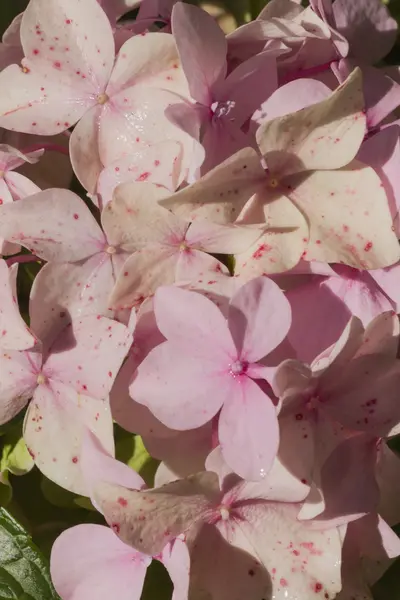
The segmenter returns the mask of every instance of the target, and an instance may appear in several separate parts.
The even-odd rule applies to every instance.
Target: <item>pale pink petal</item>
[[[324,597],[325,592],[330,597],[334,597],[341,587],[340,570],[341,544],[336,527],[325,531],[313,531],[297,520],[299,504],[273,503],[265,505],[261,503],[244,503],[238,510],[238,518],[231,532],[227,533],[228,541],[236,547],[248,552],[269,572],[272,582],[272,595],[278,600],[283,600],[289,597],[298,598]]]
[[[160,88],[154,88],[143,85],[134,85],[117,94],[107,103],[103,107],[98,119],[99,137],[99,152],[102,163],[107,166],[121,158],[150,146],[167,141],[179,142],[182,146],[183,150],[182,168],[187,168],[191,164],[193,152],[193,140],[191,136],[171,122],[167,115],[167,109],[185,101],[183,97],[166,89],[164,84],[160,82]],[[147,171],[143,171],[141,180],[145,181],[145,175]],[[168,83],[167,79],[164,83]]]
[[[257,151],[257,146],[255,142],[254,136],[248,133],[244,133],[236,123],[233,114],[231,116],[233,101],[229,101],[216,104],[214,109],[214,113],[211,119],[208,113],[203,115],[201,143],[205,153],[205,157],[201,164],[200,171],[202,176],[217,167],[231,156],[245,148],[252,147]]]
[[[372,320],[365,329],[364,338],[362,343],[355,354],[356,357],[375,354],[389,358],[396,359],[398,350],[400,330],[400,325],[398,317],[393,310],[387,312],[383,312]]]
[[[184,541],[178,538],[177,538],[164,548],[161,554],[158,558],[165,566],[171,578],[174,588],[173,594],[171,600],[187,600],[189,589],[190,557],[188,549]]]
[[[275,407],[270,399],[253,380],[246,377],[236,379],[232,378],[228,396],[225,400],[219,420],[218,429],[218,434],[222,452],[225,460],[235,473],[248,480],[257,481],[265,477],[270,469],[277,454],[279,443],[279,429]]]
[[[362,78],[360,69],[355,69],[348,79],[325,100],[303,110],[263,123],[257,131],[257,140],[271,173],[281,176],[316,169],[336,169],[348,164],[355,156],[363,140],[366,129],[366,119],[363,112],[364,104],[362,89]]]
[[[380,491],[379,506],[378,513],[391,525],[397,525],[400,521],[400,509],[398,501],[398,496],[400,489],[400,480],[399,476],[400,470],[400,457],[388,447],[383,441],[379,446],[378,451],[378,459],[376,469],[376,476]]]
[[[1,85],[8,94],[3,94],[0,103],[0,124],[10,129],[15,129],[28,133],[54,134],[70,127],[84,114],[85,110],[96,103],[96,96],[103,93],[112,69],[114,60],[114,43],[111,26],[108,19],[96,0],[90,0],[83,5],[79,0],[64,0],[60,2],[41,0],[36,0],[27,7],[21,22],[21,39],[26,59],[24,63],[25,71],[14,65],[4,70],[0,75]],[[91,34],[87,36],[87,26],[89,22],[93,28]]]
[[[4,177],[1,177],[0,180],[0,206],[4,204],[11,203],[13,200],[9,187]]]
[[[169,542],[182,533],[186,532],[195,522],[200,520],[211,506],[211,501],[219,495],[218,479],[216,474],[203,472],[149,491],[139,491],[127,490],[118,485],[104,484],[98,487],[95,497],[107,521],[121,539],[138,550],[152,556],[159,554]],[[125,502],[118,502],[122,495]],[[140,512],[141,519],[136,518]]]
[[[338,31],[344,35],[350,44],[351,54],[361,60],[371,64],[378,62],[388,54],[395,42],[397,35],[397,23],[390,15],[388,8],[382,3],[377,0],[353,0],[350,4],[341,0],[336,0],[332,6],[333,14]]]
[[[117,279],[115,287],[109,299],[109,307],[115,309],[120,309],[131,308],[141,304],[147,298],[153,295],[159,286],[170,285],[175,282],[177,265],[179,257],[179,248],[172,246],[170,247],[159,244],[149,244],[148,246],[133,253],[124,264],[122,269]]]
[[[196,218],[203,218],[216,223],[226,224],[234,222],[245,204],[265,181],[265,173],[261,165],[259,156],[252,148],[245,148],[226,160],[199,180],[181,191],[161,201],[160,204],[171,209],[176,213],[194,220]]]
[[[214,88],[224,79],[227,69],[226,62],[227,44],[224,34],[213,17],[198,7],[178,2],[173,8],[171,21],[172,31],[176,42],[183,68],[189,83],[190,93],[194,100],[206,106],[212,105]],[[207,38],[207,44],[203,43]]]
[[[201,600],[204,596],[221,600],[231,600],[235,598],[259,598],[267,599],[271,597],[272,589],[270,573],[259,563],[258,558],[231,545],[213,525],[204,524],[201,528],[197,528],[193,534],[188,536],[188,542],[191,552],[191,576],[190,597],[194,600]]]
[[[229,381],[230,375],[221,374],[221,367],[214,365],[212,360],[205,364],[204,359],[197,358],[188,353],[187,348],[176,345],[165,341],[150,352],[138,368],[129,389],[132,398],[148,407],[155,416],[164,424],[173,429],[182,430],[193,429],[206,423],[212,419],[225,401],[229,399],[230,392]]]
[[[219,362],[219,365],[215,365],[218,370],[227,360],[227,367],[231,359],[235,359],[237,353],[224,317],[221,312],[211,301],[200,294],[172,286],[157,289],[154,301],[154,309],[158,328],[168,341],[172,342],[182,350],[203,360]]]
[[[4,350],[10,349],[13,350],[25,350],[34,346],[36,340],[29,330],[21,316],[16,301],[13,282],[14,278],[14,273],[9,270],[5,261],[0,259],[0,347]]]
[[[168,196],[168,190],[151,183],[124,183],[115,190],[113,200],[107,204],[102,215],[102,223],[108,239],[111,244],[118,245],[130,252],[137,250],[145,249],[148,244],[157,243],[172,247],[182,243],[189,224],[158,205],[158,201]]]
[[[65,385],[54,380],[49,380],[47,384],[40,384],[35,391],[25,417],[23,435],[31,455],[34,459],[35,463],[44,475],[59,485],[77,494],[89,495],[89,490],[82,471],[81,463],[82,441],[88,427],[99,439],[102,444],[110,453],[114,453],[114,446],[112,420],[107,399],[102,401],[77,392]]]
[[[19,200],[26,197],[31,196],[40,192],[41,191],[39,187],[29,179],[23,175],[19,173],[13,172],[7,172],[4,177],[12,196],[13,200]]]
[[[127,359],[121,368],[116,379],[110,394],[110,402],[113,419],[126,430],[144,436],[151,436],[162,437],[170,434],[170,430],[155,417],[146,406],[139,404],[129,396],[129,386],[138,363],[137,357],[132,353]]]
[[[71,163],[75,174],[82,185],[90,194],[95,194],[98,179],[103,168],[99,152],[99,127],[98,123],[102,110],[102,105],[96,105],[88,110],[75,127],[70,137],[69,143],[70,157]]]
[[[256,112],[253,118],[258,124],[298,111],[329,98],[332,92],[325,84],[317,80],[311,79],[297,79],[280,87],[265,101],[261,105],[260,110]]]
[[[7,423],[24,408],[30,398],[36,387],[37,372],[40,370],[41,362],[41,356],[40,352],[34,353],[15,351],[9,351],[2,349],[0,356],[0,424]]]
[[[46,260],[57,262],[74,262],[93,255],[104,247],[105,241],[103,233],[84,202],[72,192],[62,189],[51,189],[39,193],[33,196],[5,206],[0,208],[0,235],[9,241],[19,243]]]
[[[397,391],[400,380],[400,371],[398,365],[388,357],[373,354],[358,357],[352,360],[346,369],[342,368],[340,381],[331,380],[324,388],[323,394],[327,401],[325,407],[333,418],[348,428],[358,431],[365,431],[381,437],[389,435],[392,428],[398,425],[400,421],[400,408],[397,401]]]
[[[141,489],[145,484],[139,474],[127,465],[115,459],[103,446],[95,435],[89,430],[87,430],[82,441],[82,454],[81,463],[84,476],[90,490],[94,490],[99,482],[106,482],[119,485],[131,489]]]
[[[144,439],[145,445],[152,457],[163,461],[156,473],[154,485],[157,487],[166,483],[190,476],[192,474],[205,470],[206,466],[206,460],[213,446],[214,426],[212,422],[210,422],[201,427],[187,431],[179,431],[169,430],[168,437],[165,432],[163,437],[157,438],[153,436],[146,436]]]
[[[321,485],[326,509],[317,518],[317,522],[330,523],[333,527],[346,524],[376,510],[379,498],[379,491],[375,476],[375,468],[377,450],[375,440],[363,435],[359,435],[346,440],[337,446],[322,466],[321,473]]]
[[[307,215],[310,225],[310,238],[304,259],[311,261],[315,260],[325,262],[340,262],[358,268],[367,269],[388,266],[398,261],[400,252],[396,236],[392,229],[392,220],[385,191],[377,174],[370,168],[354,160],[347,168],[334,171],[317,171],[304,178],[301,174],[287,178],[287,183],[294,188],[288,193],[297,206]]]
[[[49,356],[45,362],[43,372],[49,378],[67,385],[78,393],[83,393],[100,400],[107,398],[115,378],[132,342],[132,335],[128,328],[120,323],[107,318],[93,315],[75,321],[67,327],[51,347]],[[90,355],[90,361],[86,360]]]
[[[276,56],[272,53],[266,51],[255,56],[244,62],[234,69],[220,86],[218,96],[218,101],[222,106],[224,102],[234,103],[229,113],[229,118],[234,118],[236,126],[242,126],[244,123],[278,87]]]
[[[147,568],[151,562],[151,558],[140,553],[122,542],[111,529],[101,525],[91,524],[82,524],[66,530],[57,538],[52,548],[50,569],[52,580],[56,590],[64,600],[107,600],[116,595],[119,600],[140,600]],[[64,568],[67,563],[69,568]]]
[[[214,278],[217,273],[223,273],[229,276],[229,271],[225,265],[212,255],[190,248],[184,248],[179,250],[175,276],[175,282],[180,285],[184,286],[197,280],[206,282],[211,285],[218,281]]]
[[[284,272],[295,267],[305,251],[309,236],[309,226],[304,216],[286,196],[279,196],[277,200],[263,204],[265,194],[261,193],[255,196],[239,218],[239,223],[260,223],[265,220],[267,227],[271,229],[265,233],[245,252],[235,255],[235,275],[247,280],[258,276]]]
[[[51,344],[64,327],[73,320],[91,315],[113,317],[115,313],[109,309],[108,299],[115,283],[115,276],[112,261],[107,253],[98,253],[86,260],[77,263],[47,264],[42,268],[36,277],[30,292],[30,308],[31,328],[44,344]]]
[[[292,311],[292,322],[288,335],[288,339],[295,351],[298,359],[310,363],[322,352],[337,341],[351,317],[351,311],[344,301],[345,295],[353,282],[348,282],[337,277],[333,277],[323,281],[319,278],[306,284],[294,288],[286,292]],[[332,279],[344,288],[337,291],[343,292],[334,294],[327,283]],[[360,290],[357,285],[356,291]]]
[[[103,208],[112,199],[114,190],[118,185],[138,180],[144,179],[143,173],[147,174],[144,180],[162,186],[170,191],[174,191],[178,186],[180,181],[179,164],[181,153],[181,144],[176,141],[165,141],[149,147],[144,147],[126,157],[122,158],[104,169],[99,177],[97,187],[97,192],[100,196]]]
[[[234,254],[246,251],[262,234],[264,229],[262,226],[230,225],[220,225],[206,221],[201,219],[197,219],[191,224],[186,235],[186,241],[189,246],[211,253],[228,254]]]
[[[271,280],[265,277],[259,277],[245,284],[233,297],[230,303],[228,319],[229,328],[241,359],[251,363],[263,358],[278,346],[286,336],[291,324],[291,312],[289,303],[277,285]]]
[[[400,555],[400,540],[396,534],[382,518],[375,513],[367,516],[355,522],[353,526],[357,537],[357,541],[362,553],[369,557],[383,561],[388,558],[394,558]]]
[[[171,91],[185,96],[189,96],[186,79],[179,62],[179,57],[174,38],[170,34],[161,32],[148,32],[143,35],[133,36],[121,47],[106,90],[107,94],[112,97],[113,102],[115,95],[135,86],[142,86],[146,88],[147,92],[154,93],[147,88],[158,88]]]

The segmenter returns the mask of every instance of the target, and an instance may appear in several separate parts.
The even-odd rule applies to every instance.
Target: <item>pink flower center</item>
[[[242,375],[245,373],[248,367],[248,363],[245,361],[237,360],[230,365],[230,374],[234,376],[234,377]]]
[[[40,373],[37,377],[37,384],[40,385],[46,384],[47,382],[48,381],[46,376],[42,373]]]
[[[215,118],[220,118],[228,115],[235,106],[235,102],[233,101],[227,101],[223,102],[216,102],[211,106],[211,110]]]

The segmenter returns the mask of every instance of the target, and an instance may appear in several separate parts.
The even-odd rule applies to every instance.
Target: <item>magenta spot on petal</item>
[[[286,587],[288,586],[288,582],[285,578],[281,578],[280,580],[280,584],[282,587]]]
[[[149,172],[144,172],[135,180],[138,181],[145,181],[150,177],[151,173]]]
[[[126,507],[128,503],[126,499],[122,497],[119,497],[117,501],[121,506]]]
[[[78,220],[79,219],[79,215],[75,213],[73,216],[75,220]]]
[[[74,456],[72,459],[72,463],[77,464],[78,462],[78,457]]]
[[[364,251],[366,252],[370,251],[373,246],[373,243],[369,241],[369,243],[368,241],[366,245],[365,244]]]

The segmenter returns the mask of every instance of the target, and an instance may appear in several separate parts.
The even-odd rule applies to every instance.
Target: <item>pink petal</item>
[[[51,576],[56,590],[64,600],[107,600],[115,595],[120,600],[140,600],[147,568],[151,562],[151,558],[136,551],[131,547],[121,542],[111,529],[101,525],[91,524],[82,524],[66,530],[56,539],[52,549],[51,560]],[[68,569],[64,568],[68,563]]]
[[[219,365],[213,367],[217,369],[226,361],[234,360],[237,353],[225,320],[221,312],[209,299],[198,293],[181,289],[177,287],[170,286],[158,289],[155,295],[154,304],[154,309],[158,328],[168,341],[173,342],[181,351],[185,351],[192,356],[204,360],[210,363],[219,361]]]
[[[260,110],[255,113],[254,117],[258,124],[298,111],[322,101],[328,98],[332,92],[325,84],[317,80],[311,79],[297,79],[278,88],[266,101],[262,103]]]
[[[170,430],[157,419],[146,406],[139,404],[129,396],[129,386],[138,362],[136,357],[133,353],[125,361],[118,374],[113,387],[111,391],[110,400],[113,419],[126,430],[144,436],[148,435],[151,436],[162,437],[166,435],[170,435]]]
[[[306,284],[294,288],[285,293],[291,305],[292,315],[292,322],[288,335],[288,339],[295,351],[298,359],[310,363],[322,352],[337,341],[351,317],[351,310],[344,301],[353,281],[342,280],[338,277],[333,277],[323,281],[319,278]],[[327,282],[338,279],[338,285],[343,287],[334,294]],[[364,289],[359,287],[354,281],[355,293]],[[361,300],[364,296],[356,296]]]
[[[89,491],[87,483],[83,475],[81,463],[82,441],[88,427],[99,439],[102,444],[111,454],[114,450],[112,420],[108,402],[99,400],[77,392],[68,386],[51,379],[48,384],[42,384],[37,387],[25,417],[23,435],[29,450],[39,470],[50,479],[59,485],[77,494],[89,495]]]
[[[189,586],[190,560],[189,552],[185,542],[178,538],[177,538],[165,547],[160,555],[159,560],[163,563],[167,570],[174,586],[174,590],[171,600],[185,600],[188,598]]]
[[[341,587],[340,570],[341,544],[337,528],[314,532],[297,520],[298,505],[271,502],[266,504],[248,502],[238,509],[238,518],[228,540],[234,546],[250,553],[271,574],[272,594],[277,600],[282,600],[291,596],[295,598],[307,598],[322,596],[327,593],[329,597],[334,597]],[[305,561],[306,569],[301,568]]]
[[[304,259],[311,261],[315,260],[325,262],[339,262],[358,268],[367,269],[388,266],[397,262],[400,254],[397,238],[392,229],[392,221],[385,192],[380,180],[374,171],[356,160],[344,169],[333,171],[317,171],[304,178],[300,175],[290,177],[286,180],[293,188],[289,195],[300,209],[307,215],[310,225],[310,238]]]
[[[61,382],[77,392],[89,395],[99,400],[105,399],[110,391],[114,380],[132,342],[132,335],[126,326],[107,318],[93,315],[74,322],[66,328],[51,347],[50,354],[45,363],[43,372],[53,381]],[[90,354],[90,362],[86,360]]]
[[[31,196],[40,192],[41,191],[39,187],[29,179],[23,175],[19,173],[13,172],[8,172],[4,178],[6,182],[14,200],[19,200],[26,197]]]
[[[118,485],[105,484],[97,490],[95,498],[108,522],[121,539],[140,551],[153,556],[161,553],[166,545],[180,534],[185,532],[195,523],[201,519],[211,505],[211,499],[215,499],[219,489],[216,474],[202,472],[183,480],[177,481],[149,491],[139,491],[127,490]],[[121,495],[126,502],[119,502]],[[139,513],[141,518],[136,518]]]
[[[383,442],[378,449],[378,460],[376,468],[376,476],[379,487],[380,496],[379,501],[379,514],[392,526],[400,522],[400,509],[398,501],[398,496],[400,489],[400,480],[399,476],[400,470],[400,457],[395,453]]]
[[[304,253],[308,241],[309,231],[308,223],[302,214],[286,196],[279,196],[276,202],[272,201],[263,205],[257,199],[263,200],[263,194],[261,193],[255,196],[239,218],[239,223],[256,222],[260,223],[265,220],[267,225],[271,230],[265,233],[245,252],[236,255],[235,270],[235,275],[249,281],[258,276],[284,272],[295,267]],[[251,213],[255,206],[255,214]]]
[[[111,244],[120,246],[130,252],[145,249],[148,244],[157,243],[170,247],[177,246],[182,243],[189,224],[160,206],[158,202],[168,195],[168,191],[151,183],[124,183],[116,190],[112,201],[108,203],[102,215],[102,223]]]
[[[286,336],[291,324],[291,312],[289,303],[277,285],[271,280],[265,277],[260,277],[245,284],[233,297],[230,303],[228,319],[228,324],[240,357],[250,363],[255,362],[263,358],[278,346]]]
[[[16,303],[14,285],[14,272],[9,270],[5,261],[0,259],[0,347],[4,350],[10,349],[13,350],[26,350],[34,346],[36,339],[30,332],[19,312],[18,306]]]
[[[203,218],[215,223],[225,224],[234,222],[244,205],[265,181],[265,173],[260,163],[260,158],[252,148],[245,148],[226,160],[195,183],[160,202],[165,207],[173,209],[174,213],[188,217],[192,220],[196,218]]]
[[[214,19],[201,8],[177,2],[173,9],[171,22],[172,30],[177,46],[184,71],[188,80],[191,96],[198,102],[207,106],[211,104],[213,99],[213,89],[224,79],[226,72],[226,61],[227,45],[224,34]],[[207,37],[207,45],[203,44]]]
[[[234,102],[232,109],[229,113],[229,117],[234,118],[235,122],[237,126],[242,126],[246,121],[278,87],[276,56],[272,53],[267,51],[254,56],[234,69],[220,86],[218,97],[218,102],[222,104],[224,102]]]
[[[391,17],[388,8],[377,0],[354,0],[350,4],[341,0],[336,0],[332,7],[337,29],[349,40],[352,55],[363,61],[372,64],[378,62],[388,54],[395,42],[397,35],[397,22]],[[364,43],[368,39],[368,44]]]
[[[397,401],[397,389],[400,379],[400,372],[397,364],[391,359],[374,354],[359,357],[352,360],[346,369],[342,369],[341,380],[336,382],[332,381],[324,387],[323,395],[329,401],[325,406],[331,416],[348,428],[358,431],[365,431],[382,437],[389,435],[392,428],[398,425],[400,418],[400,412]]]
[[[257,130],[257,141],[271,172],[279,177],[308,170],[323,169],[337,169],[346,165],[354,158],[363,140],[366,126],[365,116],[363,112],[364,104],[362,89],[362,78],[360,69],[355,69],[346,81],[326,99],[303,110],[268,121]]]
[[[220,225],[203,220],[197,218],[190,226],[186,235],[186,241],[190,247],[194,247],[205,252],[225,254],[234,254],[246,251],[263,233],[263,227],[254,226],[228,225]]]
[[[89,430],[87,430],[82,441],[82,458],[81,463],[84,476],[92,495],[96,487],[99,483],[106,482],[122,486],[131,489],[140,489],[144,487],[145,483],[138,473],[127,465],[115,459],[103,446],[95,435]]]
[[[120,273],[113,291],[109,299],[109,307],[115,309],[126,309],[139,305],[147,298],[153,295],[159,286],[165,285],[169,285],[175,282],[176,276],[177,263],[179,258],[179,249],[173,246],[170,247],[159,244],[149,244],[148,246],[133,253],[126,261]]]
[[[9,351],[2,349],[1,353],[0,370],[0,424],[7,423],[23,409],[32,395],[36,387],[36,382],[37,376],[35,371],[39,371],[41,364],[41,356],[39,352],[35,353]]]
[[[0,235],[9,241],[20,243],[46,260],[57,262],[74,262],[93,255],[105,246],[105,238],[96,221],[82,200],[73,193],[67,190],[52,190],[44,191],[30,197],[0,208]]]
[[[75,127],[70,137],[69,146],[71,164],[75,174],[82,185],[90,194],[95,194],[98,179],[103,168],[99,152],[99,128],[98,124],[102,109],[102,105],[96,105],[88,110]]]
[[[212,449],[213,443],[213,423],[210,422],[201,427],[187,431],[179,431],[169,430],[168,436],[165,431],[163,437],[157,438],[153,436],[146,436],[144,440],[146,446],[151,456],[163,461],[159,467],[155,476],[155,487],[192,475],[194,473],[205,470],[207,457]]]
[[[114,102],[116,94],[137,86],[143,86],[149,94],[149,88],[155,88],[171,91],[188,97],[187,81],[179,63],[179,57],[175,42],[171,35],[163,32],[147,32],[144,36],[140,35],[131,37],[120,49],[106,91]],[[152,89],[151,94],[156,90]]]
[[[227,379],[230,375],[224,376],[219,365],[215,366],[212,360],[206,362],[203,358],[192,356],[185,347],[174,343],[165,342],[152,350],[139,366],[129,389],[130,395],[136,401],[147,406],[160,421],[173,429],[182,430],[193,429],[206,423],[212,419],[225,401],[229,399],[230,389]],[[168,402],[164,401],[167,396]]]
[[[224,458],[233,471],[245,479],[255,481],[263,479],[270,469],[277,454],[279,442],[279,429],[275,407],[270,399],[253,380],[246,377],[242,377],[236,380],[231,378],[232,383],[220,415],[218,430],[219,440]]]
[[[194,281],[197,278],[202,281],[206,280],[206,284],[212,284],[218,282],[214,278],[217,273],[229,274],[227,267],[217,259],[210,255],[204,252],[189,248],[185,248],[179,251],[175,276],[175,282],[183,286]]]
[[[103,208],[112,199],[115,188],[122,183],[132,182],[140,178],[143,173],[146,173],[146,181],[162,186],[173,192],[178,186],[180,181],[179,162],[181,155],[181,145],[176,141],[166,141],[147,148],[139,149],[132,155],[122,158],[104,169],[101,174],[98,180],[97,191],[101,198]]]
[[[54,134],[70,127],[96,102],[96,96],[103,93],[112,69],[114,60],[114,43],[111,27],[107,17],[95,0],[91,0],[82,7],[79,0],[64,0],[60,2],[36,0],[25,11],[21,24],[21,40],[26,58],[24,62],[27,72],[14,65],[3,71],[0,76],[1,85],[7,92],[0,103],[0,122],[3,126],[28,133]],[[92,35],[87,35],[88,22],[92,28]]]
[[[46,264],[40,271],[36,277],[31,290],[30,299],[30,308],[31,328],[45,345],[51,344],[68,323],[77,319],[91,315],[113,317],[115,313],[108,309],[108,299],[115,283],[115,278],[112,258],[106,253],[98,253],[84,261],[79,261],[78,263]]]
[[[375,478],[376,448],[375,440],[367,436],[359,435],[346,440],[337,446],[323,465],[321,471],[321,483],[325,504],[325,510],[317,518],[317,522],[329,523],[333,526],[344,525],[376,510],[379,498],[379,489]]]

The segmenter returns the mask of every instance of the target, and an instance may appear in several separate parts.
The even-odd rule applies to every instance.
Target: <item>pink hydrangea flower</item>
[[[211,420],[220,410],[218,435],[225,459],[234,471],[244,477],[255,480],[262,478],[268,471],[276,454],[279,436],[276,409],[273,402],[256,381],[266,377],[266,369],[259,361],[277,347],[284,338],[290,326],[290,308],[284,296],[273,282],[265,278],[258,278],[241,287],[231,300],[227,319],[211,301],[199,294],[177,288],[159,288],[155,294],[154,307],[157,325],[167,341],[155,347],[138,367],[129,392],[136,401],[147,406],[161,422],[174,429],[183,430],[196,428]]]

